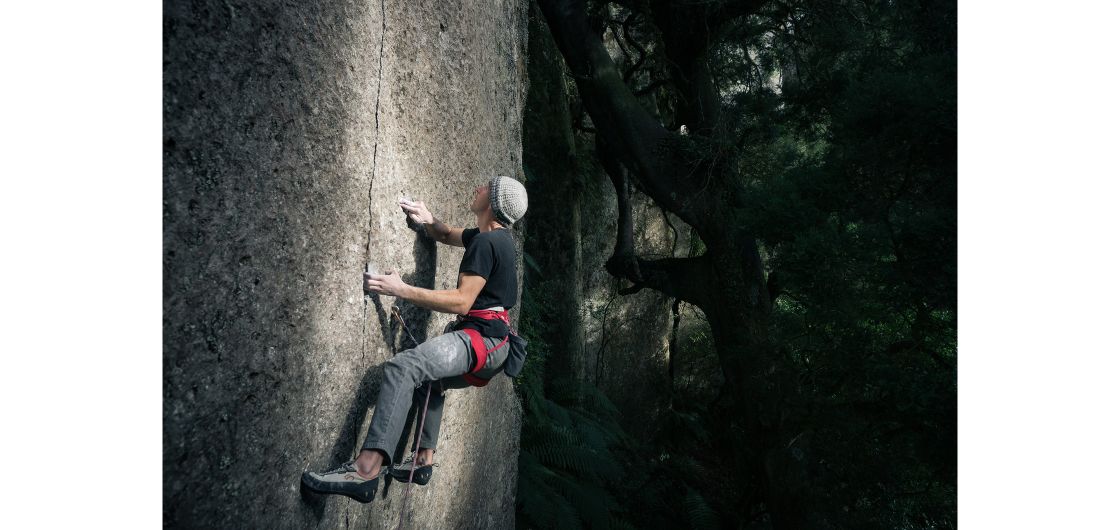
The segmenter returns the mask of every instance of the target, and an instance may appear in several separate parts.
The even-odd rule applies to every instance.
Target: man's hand
[[[397,297],[401,297],[409,286],[403,282],[399,274],[391,270],[383,274],[376,274],[364,273],[364,278],[365,288],[373,293]]]
[[[400,199],[399,204],[411,220],[422,225],[431,225],[434,221],[434,216],[426,207],[423,201],[413,202],[404,199]]]
[[[373,293],[393,296],[432,310],[455,314],[466,314],[472,306],[486,283],[486,279],[476,274],[467,272],[459,274],[459,284],[455,290],[432,290],[408,285],[404,283],[395,271],[390,270],[383,274],[364,273],[364,288]]]

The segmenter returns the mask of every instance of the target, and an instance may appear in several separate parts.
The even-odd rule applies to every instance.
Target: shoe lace
[[[330,474],[352,472],[358,471],[355,465],[355,461],[350,461],[340,464],[337,468],[326,471],[322,474]]]

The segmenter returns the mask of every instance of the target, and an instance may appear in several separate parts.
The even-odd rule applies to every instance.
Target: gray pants
[[[386,465],[392,465],[392,452],[400,437],[412,402],[422,409],[427,396],[428,406],[423,426],[420,448],[435,449],[441,421],[444,402],[443,390],[463,388],[472,386],[461,376],[468,372],[474,356],[468,335],[463,331],[454,331],[433,338],[414,348],[400,352],[384,365],[384,375],[377,402],[363,449],[378,450],[384,454]],[[501,372],[509,350],[508,343],[489,354],[485,366],[473,375],[483,378],[490,378]],[[483,337],[488,350],[503,340]],[[432,383],[428,394],[428,382]]]

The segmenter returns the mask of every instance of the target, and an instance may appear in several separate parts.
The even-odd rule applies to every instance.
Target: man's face
[[[483,184],[475,187],[470,207],[471,213],[479,213],[483,212],[490,207],[489,194],[489,184]]]

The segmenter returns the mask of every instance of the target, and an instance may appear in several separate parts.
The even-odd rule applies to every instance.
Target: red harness
[[[472,375],[484,367],[489,354],[506,344],[510,340],[508,335],[492,348],[487,349],[483,338],[478,330],[464,327],[463,331],[469,335],[476,361],[470,372],[463,375],[464,379],[470,384],[477,387],[482,387],[489,383],[489,379],[485,379]],[[476,310],[470,310],[466,316],[487,320],[502,320],[509,326],[508,311]]]

